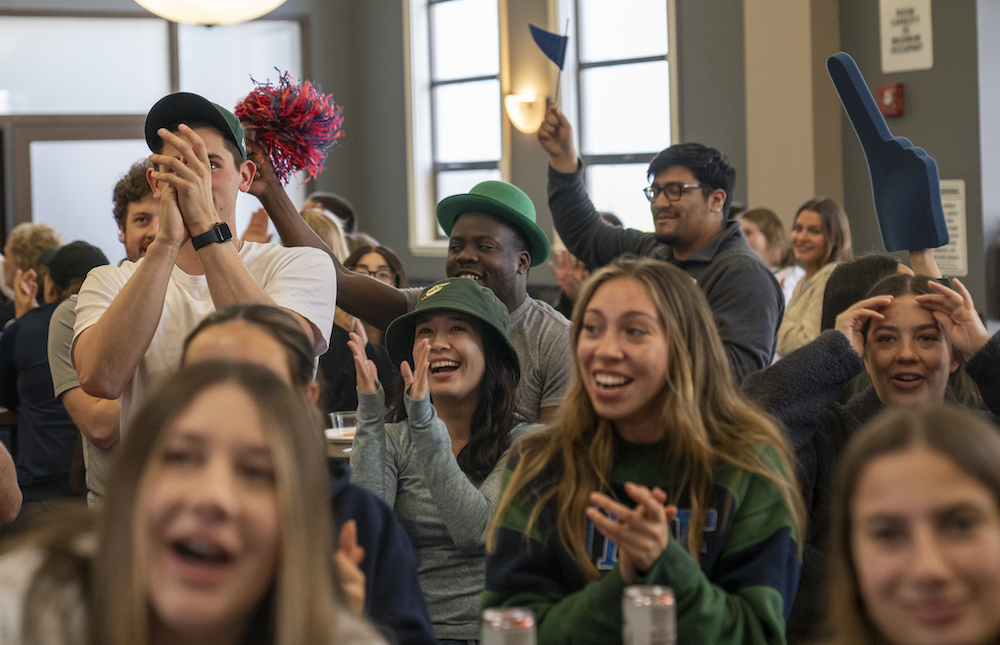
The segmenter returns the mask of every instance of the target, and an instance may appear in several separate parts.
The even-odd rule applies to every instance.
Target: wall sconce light
[[[242,23],[257,18],[275,9],[286,1],[284,0],[135,0],[137,4],[158,16],[177,23],[213,25]]]
[[[508,117],[512,123],[519,131],[529,134],[536,132],[544,120],[546,107],[545,97],[532,94],[513,94],[505,96],[504,103]]]

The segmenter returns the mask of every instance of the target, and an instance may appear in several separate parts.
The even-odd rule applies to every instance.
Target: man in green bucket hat
[[[499,181],[485,181],[474,186],[469,192],[444,198],[437,206],[437,221],[450,237],[445,267],[446,276],[470,278],[492,290],[510,312],[510,340],[519,357],[522,374],[519,388],[522,407],[531,420],[546,421],[555,410],[568,387],[573,367],[569,335],[569,321],[546,303],[532,298],[527,294],[527,277],[529,268],[546,262],[550,253],[549,240],[537,225],[534,205],[526,194],[514,185]],[[334,258],[337,269],[337,305],[347,312],[381,329],[403,314],[414,309],[419,301],[421,289],[396,289],[368,276],[348,271]],[[271,173],[265,168],[249,191],[258,196],[285,244],[325,247],[302,219]]]

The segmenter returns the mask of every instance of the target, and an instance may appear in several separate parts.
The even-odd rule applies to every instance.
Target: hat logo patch
[[[451,282],[445,282],[440,284],[435,285],[429,288],[426,293],[422,296],[421,301],[439,292],[442,288]]]

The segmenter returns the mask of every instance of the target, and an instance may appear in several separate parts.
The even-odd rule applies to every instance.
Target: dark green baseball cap
[[[446,234],[450,235],[455,222],[461,214],[473,212],[484,213],[498,218],[523,233],[529,242],[528,251],[531,257],[531,266],[537,266],[548,260],[550,253],[550,245],[548,239],[536,223],[536,212],[531,199],[521,190],[512,184],[500,181],[484,181],[473,187],[469,193],[450,196],[442,200],[437,207],[437,220]]]
[[[226,138],[237,146],[243,161],[247,160],[244,129],[235,115],[228,110],[196,94],[187,92],[177,92],[163,97],[150,109],[145,122],[144,131],[146,142],[151,151],[158,153],[162,148],[162,141],[157,133],[160,128],[174,130],[179,123],[202,122],[211,124]]]
[[[413,363],[412,354],[417,318],[420,313],[435,310],[451,310],[469,315],[483,322],[483,344],[491,342],[502,352],[507,354],[520,375],[519,359],[509,337],[509,314],[507,308],[491,290],[478,284],[472,278],[449,278],[435,283],[421,292],[420,300],[414,309],[393,321],[386,330],[385,345],[390,358],[396,368],[404,361]]]

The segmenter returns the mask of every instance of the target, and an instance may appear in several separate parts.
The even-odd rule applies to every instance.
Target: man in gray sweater
[[[706,296],[737,382],[771,363],[784,306],[782,292],[775,278],[742,236],[739,222],[727,218],[737,174],[720,151],[694,143],[671,146],[658,154],[650,164],[647,175],[653,182],[644,190],[650,202],[656,231],[650,234],[633,229],[618,229],[605,225],[589,199],[583,183],[583,163],[577,155],[570,124],[557,106],[551,105],[537,137],[550,157],[548,187],[550,207],[557,231],[570,252],[592,269],[605,265],[624,254],[654,257],[674,264],[694,278]]]

